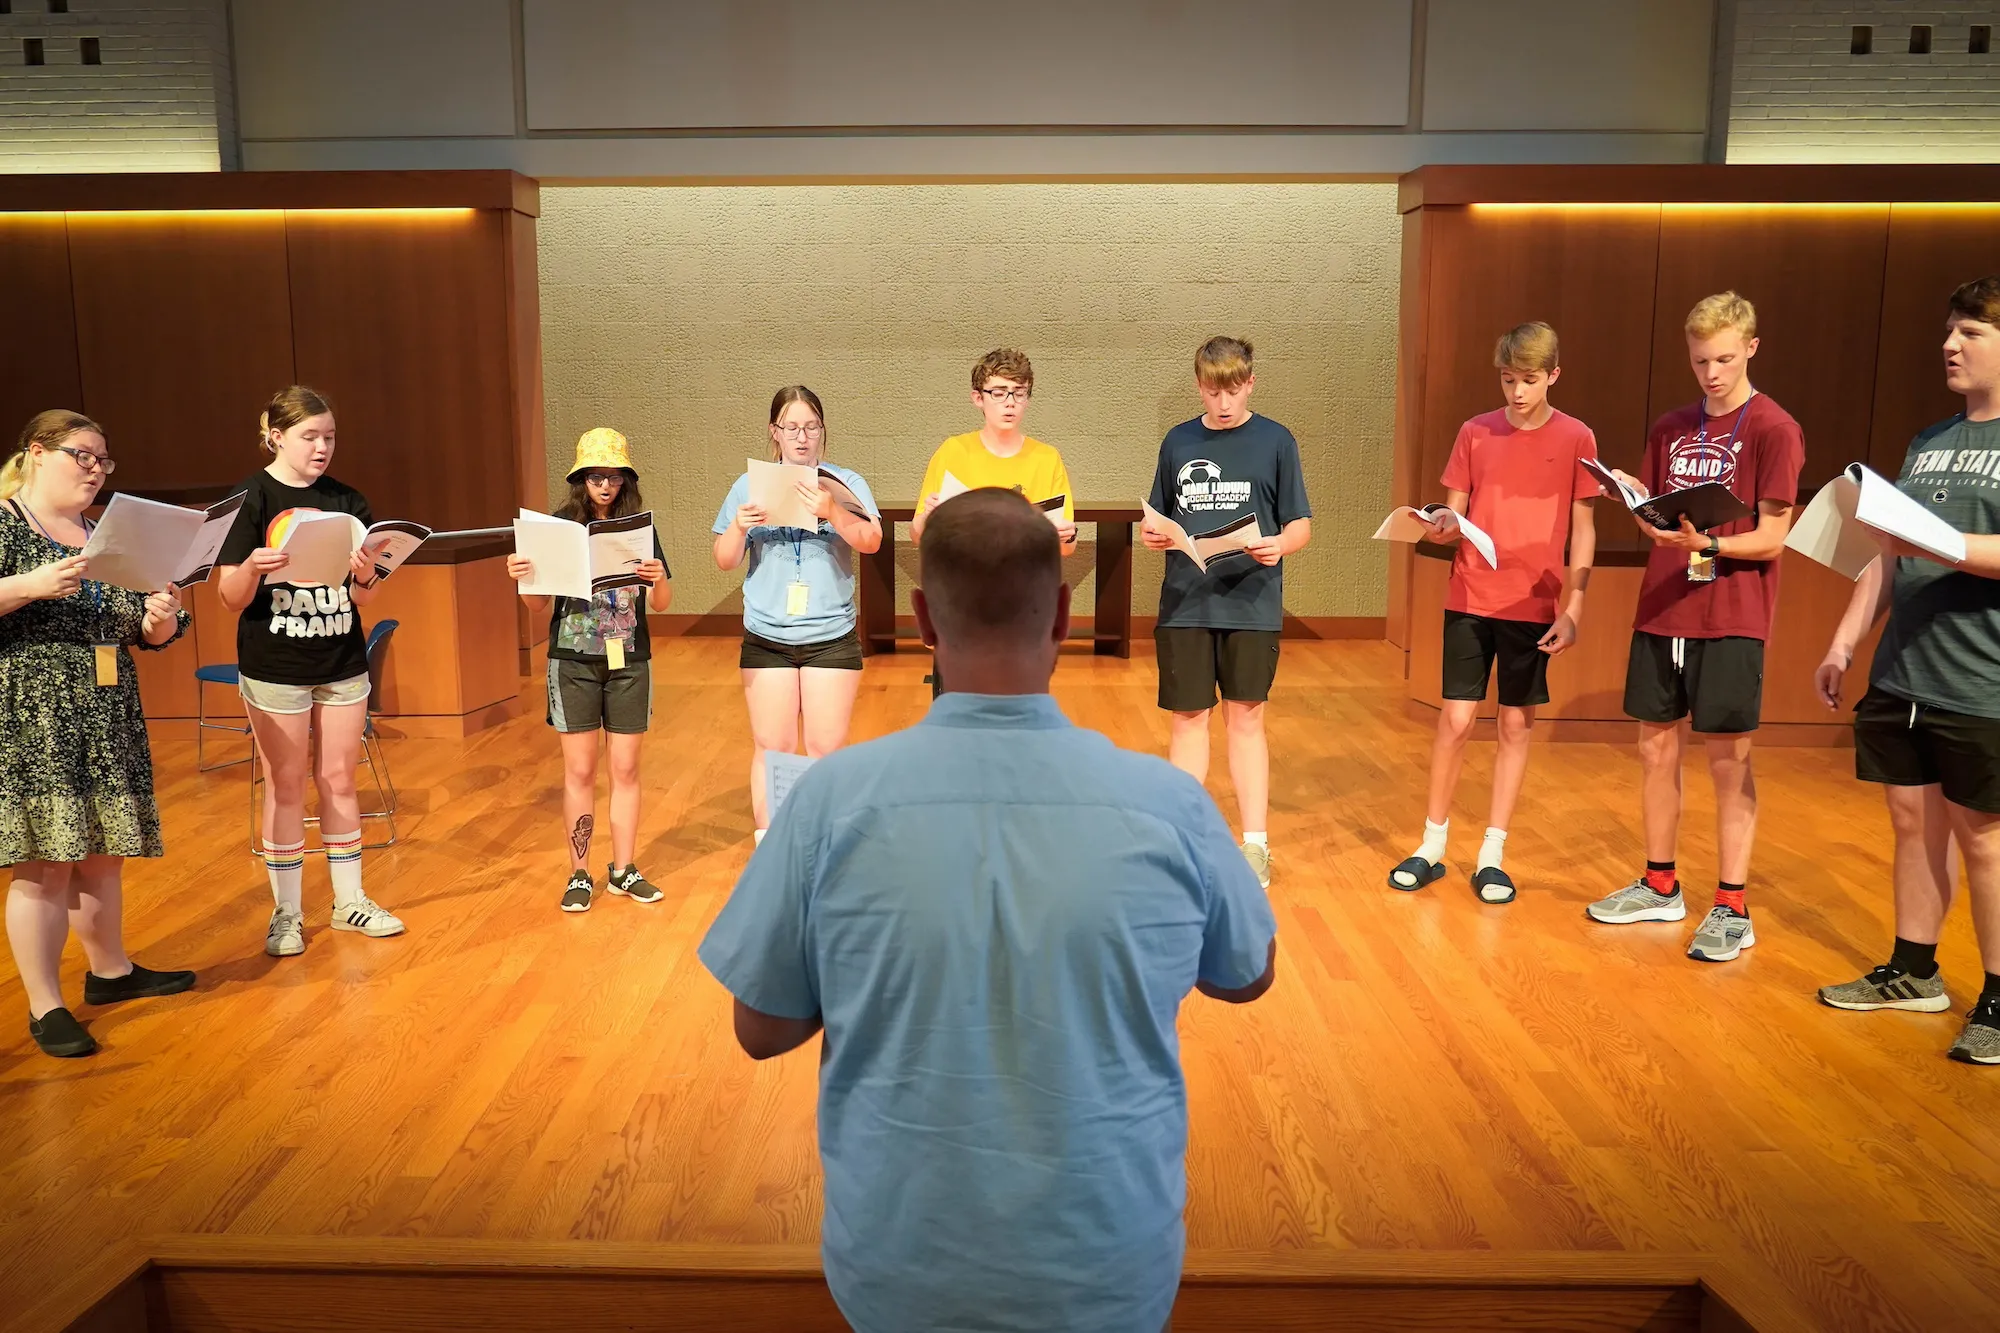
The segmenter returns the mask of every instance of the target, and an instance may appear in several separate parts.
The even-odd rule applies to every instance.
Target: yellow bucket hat
[[[585,432],[578,440],[574,462],[567,475],[567,480],[575,482],[580,474],[590,469],[613,468],[621,469],[636,482],[638,474],[632,463],[629,444],[625,436],[615,429],[600,427]]]

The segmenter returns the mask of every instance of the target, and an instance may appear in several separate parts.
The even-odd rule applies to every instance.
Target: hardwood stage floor
[[[1847,750],[1760,751],[1764,819],[1750,896],[1762,941],[1734,964],[1685,960],[1686,926],[1593,927],[1581,910],[1639,865],[1636,759],[1629,747],[1554,743],[1538,749],[1508,855],[1524,894],[1511,908],[1480,906],[1465,879],[1483,826],[1492,744],[1474,743],[1456,819],[1453,874],[1417,896],[1383,884],[1420,822],[1429,730],[1403,718],[1398,655],[1381,643],[1288,643],[1272,718],[1281,974],[1273,993],[1248,1009],[1189,999],[1181,1019],[1192,1106],[1190,1250],[1393,1249],[1740,1253],[1828,1328],[2000,1328],[2000,1074],[1943,1058],[1981,975],[1962,908],[1940,953],[1955,1005],[1950,1015],[1842,1014],[1817,1005],[1812,990],[1878,962],[1889,940],[1888,828],[1878,793],[1853,782]],[[748,854],[747,733],[730,640],[661,642],[639,864],[668,894],[652,908],[605,897],[585,916],[562,915],[558,749],[537,714],[463,741],[388,741],[404,804],[402,846],[366,859],[370,889],[411,924],[406,937],[380,942],[329,931],[324,865],[307,864],[308,953],[280,963],[262,953],[269,891],[246,847],[245,768],[196,774],[191,743],[156,747],[169,856],[128,870],[128,935],[141,961],[201,969],[195,994],[82,1014],[106,1049],[91,1061],[53,1062],[32,1049],[17,977],[0,981],[0,1312],[117,1236],[162,1232],[800,1244],[818,1237],[813,1048],[756,1066],[733,1045],[726,1000],[693,953]],[[1055,689],[1072,718],[1132,747],[1165,752],[1149,648],[1129,662],[1066,656]],[[854,723],[857,740],[916,721],[928,704],[924,656],[871,659]],[[1699,763],[1689,765],[1682,866],[1704,908],[1714,876],[1712,807]],[[78,1004],[83,964],[72,946],[64,990]],[[1234,821],[1219,735],[1214,788]]]

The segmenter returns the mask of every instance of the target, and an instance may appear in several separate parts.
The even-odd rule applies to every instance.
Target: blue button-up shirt
[[[936,700],[922,725],[827,756],[799,780],[699,950],[702,963],[743,1003],[768,1015],[825,1021],[818,1124],[825,1179],[823,1258],[829,1286],[847,1318],[860,1330],[1027,1329],[1160,1330],[1170,1314],[1182,1264],[1187,1115],[1176,1028],[1178,1005],[1198,980],[1240,989],[1261,977],[1276,926],[1268,903],[1207,792],[1164,760],[1117,749],[1102,735],[1071,726],[1051,697],[948,694]]]

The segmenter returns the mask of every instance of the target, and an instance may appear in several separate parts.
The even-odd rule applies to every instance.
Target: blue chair
[[[365,849],[393,847],[399,840],[395,820],[399,799],[374,720],[381,695],[387,652],[398,621],[389,618],[376,624],[367,636],[366,655],[370,687],[364,723],[362,755],[377,791],[379,810],[361,812]],[[259,788],[263,780],[259,771],[261,766],[253,746],[250,793],[250,843],[253,854],[261,854],[257,836],[261,807]],[[370,820],[384,822],[387,836],[376,842],[365,841],[365,831]],[[317,816],[307,816],[303,823],[315,827],[321,822]],[[324,847],[311,847],[310,854],[323,854]],[[236,667],[228,667],[233,680]]]
[[[205,731],[218,730],[247,737],[252,734],[246,718],[244,725],[238,726],[208,720],[205,712],[206,686],[212,684],[235,688],[240,680],[237,665],[233,663],[198,666],[195,672],[198,693],[197,746],[198,771],[207,772],[252,761],[249,755],[211,765],[205,761]]]

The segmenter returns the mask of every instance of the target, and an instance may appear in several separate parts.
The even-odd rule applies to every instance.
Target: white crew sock
[[[1260,846],[1268,850],[1268,832],[1260,831],[1253,832],[1246,830],[1243,835],[1244,843]]]
[[[1435,824],[1426,817],[1422,842],[1414,855],[1434,864],[1441,863],[1446,854],[1448,842],[1449,819]]]
[[[283,846],[266,843],[263,852],[275,905],[288,908],[295,912],[302,912],[302,872],[304,857],[304,845],[302,841]]]
[[[1488,826],[1477,858],[1476,869],[1501,868],[1507,834],[1506,830]]]
[[[363,897],[361,862],[362,832],[358,829],[348,834],[322,834],[332,885],[334,906],[340,909]]]

